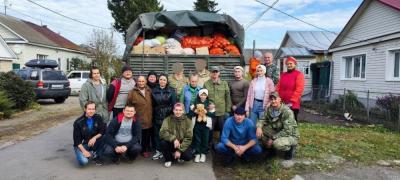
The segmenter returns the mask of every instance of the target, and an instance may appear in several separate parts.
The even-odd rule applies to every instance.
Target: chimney
[[[47,25],[42,25],[43,28],[47,28]]]

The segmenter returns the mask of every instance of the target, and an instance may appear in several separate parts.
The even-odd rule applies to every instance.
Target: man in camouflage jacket
[[[296,146],[298,142],[300,136],[299,132],[297,128],[297,123],[294,118],[294,115],[292,111],[289,107],[282,103],[278,93],[275,92],[270,95],[271,105],[272,106],[268,107],[263,118],[259,120],[257,124],[257,128],[256,133],[257,137],[261,139],[262,145],[267,149],[273,150],[284,151],[285,153],[285,159],[288,160],[292,159],[295,153]]]

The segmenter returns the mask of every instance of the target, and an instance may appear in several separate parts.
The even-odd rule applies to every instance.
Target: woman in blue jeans
[[[258,119],[263,116],[263,114],[265,110],[269,105],[269,96],[272,92],[276,91],[275,90],[274,84],[271,78],[265,76],[266,72],[266,67],[263,65],[258,65],[256,68],[256,72],[257,76],[251,82],[249,87],[248,92],[245,108],[246,112],[246,116],[249,117],[253,122],[255,126],[256,124]]]
[[[96,104],[92,101],[88,101],[84,106],[86,112],[82,116],[75,120],[73,127],[74,127],[73,131],[74,149],[76,156],[79,165],[83,166],[87,165],[90,159],[94,159],[97,165],[102,165],[101,159],[104,144],[104,140],[103,136],[105,132],[105,128],[106,126],[102,119],[100,115],[95,114],[96,108]]]

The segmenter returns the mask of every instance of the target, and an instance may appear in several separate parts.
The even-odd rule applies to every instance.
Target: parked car
[[[85,71],[73,70],[75,71],[71,71],[67,76],[70,83],[71,91],[72,94],[79,94],[80,91],[82,86],[87,80],[89,77],[90,71]]]
[[[28,81],[34,86],[34,90],[36,95],[36,99],[53,99],[57,103],[63,103],[69,96],[71,92],[70,84],[64,72],[63,71],[54,69],[54,65],[49,66],[49,64],[54,64],[53,60],[32,60],[25,64],[26,66],[30,65],[34,62],[38,62],[33,66],[24,68],[24,69],[15,70],[14,72],[26,81]]]

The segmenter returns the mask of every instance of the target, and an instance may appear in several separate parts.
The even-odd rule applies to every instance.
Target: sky
[[[316,28],[296,20],[270,8],[263,16],[251,26],[250,23],[259,17],[268,7],[254,0],[215,0],[218,4],[219,13],[225,13],[231,16],[239,22],[245,29],[245,48],[252,48],[253,40],[256,42],[256,48],[279,48],[286,31],[293,30],[299,31],[320,30]],[[322,28],[339,33],[363,0],[259,0],[264,3],[270,5],[277,1],[274,7],[298,18]],[[1,6],[0,11],[4,14],[4,3],[7,7],[6,14],[41,25],[45,25],[53,31],[58,33],[77,44],[86,44],[93,30],[97,28],[83,24],[67,19],[52,12],[42,8],[26,0],[4,0],[0,2]],[[111,28],[114,21],[108,8],[106,0],[32,0],[50,9],[77,20],[100,27],[113,34],[118,49],[117,53],[122,56],[125,45],[122,35]],[[159,0],[166,10],[193,10],[193,0]]]

